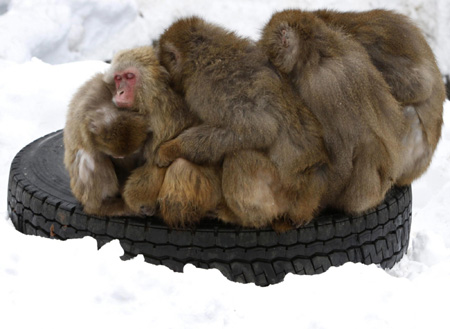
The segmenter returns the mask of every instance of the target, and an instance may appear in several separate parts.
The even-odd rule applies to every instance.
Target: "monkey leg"
[[[85,213],[103,216],[120,216],[129,213],[129,209],[120,197],[119,185],[113,164],[108,157],[100,153],[92,154],[80,148],[73,156],[67,158],[69,162],[67,166],[71,179],[71,188],[74,196],[82,203]]]
[[[399,185],[408,185],[423,174],[429,166],[438,142],[441,136],[441,132],[443,120],[442,116],[443,112],[443,104],[445,97],[445,93],[442,81],[439,75],[433,86],[432,92],[429,98],[422,102],[412,104],[403,108],[403,112],[406,119],[407,127],[407,132],[402,141],[402,146],[404,150],[403,159],[403,171],[400,177],[395,183]]]
[[[102,199],[100,205],[95,207],[91,209],[91,205],[89,204],[84,207],[84,211],[89,214],[93,214],[103,216],[122,216],[131,215],[132,213],[131,209],[127,206],[123,199],[119,195],[114,197],[109,197]]]
[[[398,172],[395,167],[396,165],[389,153],[384,147],[381,142],[374,141],[369,147],[365,145],[360,145],[353,156],[353,170],[348,183],[337,199],[336,207],[341,209],[348,213],[354,214],[358,214],[368,210],[379,204],[384,198],[386,193],[392,186]]]
[[[238,217],[228,206],[224,200],[222,200],[217,209],[217,217],[222,221],[226,223],[227,223],[240,226],[242,222],[241,218]]]
[[[401,185],[409,185],[412,181],[420,176],[426,169],[429,166],[434,149],[429,143],[426,129],[413,106],[408,106],[403,109],[406,119],[407,127],[407,131],[402,141],[402,171],[399,178],[397,179],[396,184]]]
[[[147,163],[142,166],[134,170],[126,182],[123,192],[123,198],[130,209],[137,214],[149,215],[150,216],[155,214],[157,206],[157,200],[160,189],[163,182],[166,169],[164,168],[159,168],[150,163]]]
[[[382,73],[385,80],[391,88],[391,92],[397,101],[404,104],[410,104],[425,101],[431,95],[435,77],[433,75],[432,69],[428,63],[418,64],[409,63],[401,56],[384,54],[384,56],[380,58],[376,55],[369,53],[369,55],[377,57],[376,65],[379,71]],[[437,79],[441,79],[440,74]]]
[[[324,169],[320,166],[306,169],[292,178],[293,181],[289,187],[283,195],[283,206],[286,210],[285,218],[278,220],[278,224],[281,228],[290,222],[293,227],[299,227],[310,222],[314,217],[320,211],[321,203],[327,187]]]
[[[180,158],[173,162],[167,170],[158,198],[161,214],[166,223],[173,227],[182,227],[198,221],[210,212],[215,212],[222,197],[220,176],[217,168],[211,167],[202,167],[194,164],[184,159]]]
[[[226,204],[237,217],[231,220],[244,227],[253,227],[258,228],[267,226],[271,224],[273,220],[282,214],[277,195],[279,195],[280,189],[280,181],[277,169],[273,164],[266,156],[259,152],[247,150],[234,153],[226,157],[223,164],[223,168],[222,187]]]

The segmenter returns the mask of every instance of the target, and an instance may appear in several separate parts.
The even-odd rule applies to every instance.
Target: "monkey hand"
[[[165,169],[162,169],[150,164],[148,164],[134,170],[126,182],[124,188],[122,195],[123,198],[128,207],[136,214],[147,216],[151,216],[155,214],[157,206],[157,197],[165,175]]]
[[[155,162],[158,167],[167,167],[176,159],[180,157],[181,157],[181,147],[180,143],[178,139],[174,139],[172,140],[167,142],[161,145],[155,157]]]

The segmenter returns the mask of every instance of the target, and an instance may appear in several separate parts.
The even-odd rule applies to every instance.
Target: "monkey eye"
[[[119,75],[115,75],[114,78],[115,81],[119,81],[123,78]]]
[[[132,73],[128,73],[125,75],[126,79],[132,79],[136,76]]]

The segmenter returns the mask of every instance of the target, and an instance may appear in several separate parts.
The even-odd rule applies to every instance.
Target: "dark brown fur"
[[[175,139],[161,146],[157,158],[159,165],[165,166],[180,157],[198,164],[223,164],[222,188],[227,206],[219,210],[219,218],[244,226],[261,227],[271,224],[276,219],[290,218],[296,226],[311,220],[319,208],[321,198],[326,188],[324,173],[328,160],[323,144],[321,126],[315,118],[302,104],[300,100],[270,66],[267,58],[255,44],[198,18],[180,19],[166,30],[159,42],[161,62],[170,72],[175,89],[183,95],[191,111],[197,115],[203,123],[184,131]]]
[[[266,52],[275,66],[292,81],[293,86],[324,127],[325,140],[332,164],[329,176],[329,187],[323,203],[350,213],[359,213],[375,206],[382,201],[387,191],[401,174],[401,143],[405,128],[405,120],[398,103],[390,93],[390,89],[380,73],[372,63],[365,49],[358,43],[338,29],[330,27],[312,13],[295,10],[288,10],[274,15],[266,26],[259,44]]]
[[[434,56],[422,33],[408,17],[390,11],[382,10],[373,10],[365,12],[339,12],[327,10],[320,10],[312,13],[317,17],[321,19],[333,30],[339,30],[353,38],[365,48],[376,68],[380,71],[390,88],[391,92],[401,106],[401,110],[406,121],[406,126],[402,140],[402,161],[401,172],[395,184],[407,185],[417,178],[428,168],[441,134],[443,103],[445,99],[445,87]],[[302,12],[293,10],[277,15],[279,23],[284,17],[296,15],[299,20]],[[267,29],[261,43],[266,43],[268,36]],[[272,28],[276,25],[272,23]]]

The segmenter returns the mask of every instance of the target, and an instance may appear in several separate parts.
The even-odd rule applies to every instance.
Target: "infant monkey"
[[[121,196],[125,181],[133,169],[139,166],[144,162],[143,153],[143,146],[151,137],[149,127],[143,115],[133,112],[119,110],[111,101],[112,94],[103,81],[103,74],[98,74],[84,84],[74,96],[69,108],[66,126],[64,132],[65,156],[65,164],[71,178],[71,188],[74,195],[83,205],[86,213],[101,215],[123,215],[131,213]]]

